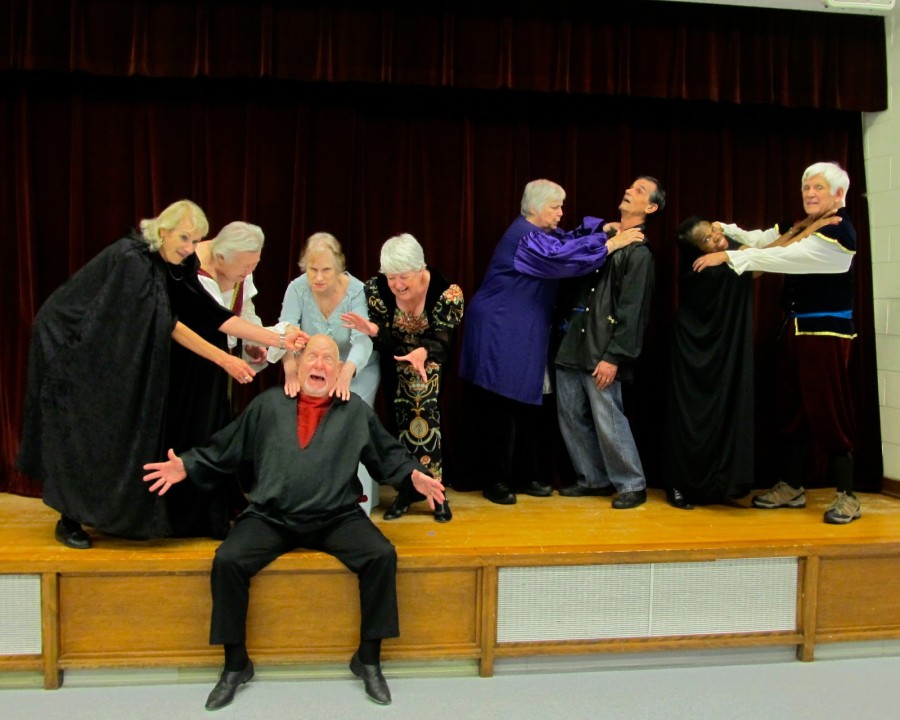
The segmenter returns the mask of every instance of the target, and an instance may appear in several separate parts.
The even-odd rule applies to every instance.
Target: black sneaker
[[[559,490],[559,494],[564,497],[609,496],[615,494],[615,489],[613,485],[609,485],[601,487],[589,487],[576,484],[571,486],[564,487]]]
[[[549,485],[545,485],[535,481],[534,481],[525,486],[517,488],[518,493],[536,497],[547,497],[552,495],[552,487]]]

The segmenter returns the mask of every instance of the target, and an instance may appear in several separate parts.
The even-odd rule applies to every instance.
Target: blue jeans
[[[570,456],[578,485],[594,488],[606,487],[612,484],[618,492],[640,491],[647,487],[641,462],[629,423],[623,412],[621,385],[617,379],[607,389],[599,390],[591,374],[583,371],[556,367],[558,418],[561,432]]]

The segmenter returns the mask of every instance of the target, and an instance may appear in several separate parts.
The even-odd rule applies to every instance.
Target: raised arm
[[[172,333],[172,339],[190,351],[214,363],[223,369],[238,382],[244,384],[250,382],[255,375],[255,371],[244,361],[216,347],[205,340],[181,322],[177,321]]]
[[[232,316],[219,326],[219,330],[227,334],[262,345],[282,349],[299,350],[304,347],[309,338],[308,334],[298,329],[290,329],[286,332],[280,333],[255,325],[237,316]]]

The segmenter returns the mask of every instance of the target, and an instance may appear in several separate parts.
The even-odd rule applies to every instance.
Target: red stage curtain
[[[137,0],[130,2],[75,0],[65,3],[42,0],[9,0],[0,22],[9,31],[0,40],[0,70],[79,72],[104,76],[195,77],[379,83],[485,89],[600,94],[867,111],[883,110],[888,105],[882,17],[650,2],[578,3],[497,3],[321,2],[222,0]]]
[[[637,174],[655,174],[669,191],[669,206],[650,226],[658,277],[640,383],[631,400],[634,422],[651,485],[659,481],[656,453],[667,331],[677,295],[675,228],[682,217],[699,212],[754,228],[800,214],[799,175],[814,160],[838,160],[852,176],[848,207],[860,233],[856,305],[860,337],[854,345],[853,367],[861,445],[858,453],[861,487],[876,488],[882,476],[862,134],[859,109],[884,107],[883,20],[804,13],[745,11],[650,4],[628,22],[616,13],[548,19],[546,12],[494,16],[469,10],[371,10],[351,5],[314,11],[300,3],[71,2],[42,13],[47,3],[12,1],[0,75],[0,210],[6,241],[0,273],[0,388],[0,489],[33,494],[39,489],[13,471],[20,429],[27,348],[33,316],[45,297],[99,250],[176,198],[190,197],[207,210],[213,231],[238,218],[261,224],[268,238],[257,276],[260,316],[273,322],[305,237],[318,230],[332,231],[344,244],[350,272],[364,280],[377,271],[379,246],[388,236],[408,230],[422,241],[428,261],[461,285],[468,297],[475,293],[498,238],[517,212],[523,185],[535,177],[552,177],[567,189],[565,228],[587,213],[613,218],[623,190]],[[760,283],[757,311],[761,477],[778,463],[769,449],[772,404],[766,379],[780,320],[777,276]],[[467,458],[453,433],[461,412],[458,383],[451,369],[444,390],[448,481],[465,488]],[[857,86],[845,82],[844,43],[855,39]],[[741,43],[780,50],[748,64]],[[773,64],[796,52],[806,59],[803,69]],[[814,31],[828,26],[828,61]],[[263,387],[279,382],[274,368],[260,376]],[[717,19],[728,31],[709,39]],[[672,60],[676,44],[691,62]],[[610,93],[588,92],[602,79]],[[578,43],[585,34],[610,40]],[[552,462],[547,473],[565,474]]]

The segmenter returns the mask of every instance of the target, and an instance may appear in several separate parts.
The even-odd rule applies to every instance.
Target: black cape
[[[739,275],[725,265],[693,273],[691,264],[695,256],[683,250],[683,269],[679,284],[680,303],[673,322],[668,368],[667,394],[663,422],[663,469],[666,486],[680,489],[689,501],[696,504],[717,503],[745,495],[753,485],[754,422],[752,322],[753,285],[752,272]]]
[[[138,234],[132,234],[107,247],[48,297],[35,318],[29,355],[22,439],[16,465],[20,471],[42,482],[44,502],[68,517],[109,534],[137,538],[173,535],[167,500],[149,492],[142,480],[144,463],[165,458],[166,401],[168,392],[171,334],[176,318],[190,324],[220,324],[231,315],[207,295],[196,280],[196,259],[192,256],[181,266],[169,266]],[[193,306],[192,281],[213,307]],[[170,302],[168,282],[179,288]],[[210,364],[210,372],[222,372]]]
[[[204,358],[173,342],[171,348],[165,448],[173,448],[177,455],[190,448],[204,443],[233,419],[228,392],[228,375]],[[203,493],[189,483],[176,484],[167,494],[171,534],[181,537],[207,536],[222,539],[227,535],[233,515],[246,504],[241,495],[237,474],[228,474],[210,493]],[[227,336],[216,327],[195,322],[192,328],[204,339],[224,352],[228,353]],[[197,298],[199,307],[205,306],[205,300]],[[213,299],[201,287],[206,298]],[[184,292],[190,292],[191,283]]]

